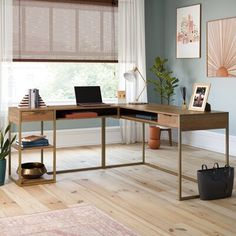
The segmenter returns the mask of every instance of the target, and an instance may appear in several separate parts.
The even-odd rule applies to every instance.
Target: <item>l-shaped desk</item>
[[[119,104],[115,105],[94,107],[82,107],[73,105],[59,106],[50,106],[43,108],[34,109],[11,107],[9,109],[9,123],[15,123],[18,127],[18,139],[21,140],[22,136],[22,122],[32,122],[37,121],[41,122],[41,135],[44,131],[44,121],[51,121],[53,125],[53,138],[52,145],[41,147],[28,148],[31,149],[40,149],[41,153],[41,161],[43,164],[43,150],[47,148],[53,150],[53,171],[47,174],[52,174],[52,179],[46,179],[42,178],[33,180],[27,180],[23,178],[21,174],[22,152],[24,149],[16,145],[11,145],[18,150],[18,174],[15,178],[11,172],[11,154],[9,154],[9,177],[16,182],[19,186],[54,182],[56,181],[56,173],[63,173],[75,171],[117,167],[141,164],[149,166],[178,176],[178,199],[181,200],[191,199],[199,196],[198,195],[190,196],[182,196],[182,178],[197,182],[196,180],[188,176],[182,175],[182,132],[188,131],[214,129],[225,129],[225,163],[229,165],[229,116],[228,112],[213,111],[209,112],[203,112],[184,110],[176,106],[172,106],[152,104],[138,105]],[[76,169],[61,171],[56,170],[56,120],[80,119],[82,118],[86,119],[91,118],[101,118],[101,166],[88,168]],[[105,142],[106,128],[106,118],[124,119],[142,123],[143,134],[142,149],[142,161],[137,163],[114,165],[106,165],[106,146]],[[145,123],[149,124],[166,126],[178,129],[178,168],[177,172],[163,168],[145,161]],[[11,139],[11,132],[9,132],[9,136]]]

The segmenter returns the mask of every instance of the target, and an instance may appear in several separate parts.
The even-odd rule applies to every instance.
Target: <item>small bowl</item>
[[[22,163],[21,166],[21,173],[22,177],[26,178],[27,179],[33,179],[41,177],[41,176],[47,172],[45,165],[41,163],[37,162],[31,162],[27,163]],[[19,171],[20,170],[17,170],[17,174]]]

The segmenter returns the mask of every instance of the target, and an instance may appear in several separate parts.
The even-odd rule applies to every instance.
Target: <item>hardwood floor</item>
[[[177,177],[143,165],[102,170],[69,173],[57,175],[57,183],[27,187],[19,187],[7,179],[5,185],[0,188],[0,217],[34,213],[57,209],[66,208],[75,204],[86,203],[91,203],[141,235],[151,236],[156,235],[198,235],[222,235],[231,236],[236,235],[236,193],[234,189],[232,198],[210,201],[203,201],[196,199],[181,202],[177,200]],[[86,167],[100,164],[100,146],[67,149],[61,149],[57,151],[58,169]],[[220,166],[224,164],[224,155],[186,146],[184,147],[183,168],[185,174],[196,177],[196,172],[204,162],[212,167],[215,162],[219,162]],[[133,161],[133,162],[141,160],[141,144],[132,145],[107,145],[107,156],[109,164],[116,164]],[[171,147],[164,143],[159,150],[146,149],[147,162],[156,163],[176,170],[177,164],[177,157],[176,146]],[[193,194],[198,192],[196,183],[190,182],[185,180],[183,186],[185,194]],[[39,154],[36,158],[34,152],[27,152],[24,156],[24,162],[39,161]],[[49,171],[51,169],[50,152],[46,152],[45,159]],[[231,157],[231,166],[236,166],[236,157]],[[13,154],[14,160],[16,167],[16,154]]]

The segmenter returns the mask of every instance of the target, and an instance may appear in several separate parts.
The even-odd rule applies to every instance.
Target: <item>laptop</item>
[[[101,93],[100,86],[75,86],[74,89],[75,90],[76,104],[79,106],[85,106],[89,107],[94,106],[100,106],[109,105],[102,102],[102,98]]]

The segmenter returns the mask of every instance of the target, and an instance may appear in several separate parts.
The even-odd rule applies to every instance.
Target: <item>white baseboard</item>
[[[221,153],[225,153],[225,136],[224,134],[208,131],[193,131],[189,132],[183,132],[182,139],[183,144],[205,149]],[[236,136],[234,136],[230,135],[229,140],[229,151],[230,155],[235,156],[236,156]],[[173,138],[173,141],[177,142],[178,141],[177,130],[175,129],[171,129],[173,130],[172,134]],[[167,140],[168,138],[167,134],[163,132],[162,138]]]
[[[101,128],[83,128],[79,129],[73,129],[57,130],[56,137],[56,146],[60,148],[65,147],[75,147],[80,146],[97,145],[101,144]],[[116,126],[116,127],[112,126],[114,127],[107,127],[106,130],[106,143],[108,144],[121,143],[121,137],[120,128]],[[52,141],[52,131],[45,131],[45,134],[50,141],[51,143]],[[35,132],[24,132],[23,135],[24,136],[35,134]]]
[[[72,147],[94,145],[99,145],[101,142],[101,128],[83,128],[81,129],[75,129],[57,130],[57,140],[56,138],[57,147]],[[213,132],[207,131],[192,131],[190,132],[183,132],[182,140],[184,144],[213,151],[221,153],[225,153],[225,135],[220,133]],[[122,143],[120,128],[118,126],[106,127],[106,143],[109,144]],[[229,136],[229,145],[230,155],[236,156],[236,136]],[[172,136],[173,141],[177,142],[177,129],[172,129]],[[50,140],[52,140],[52,131],[46,131],[45,133]],[[163,132],[161,138],[168,140],[167,132]],[[28,135],[35,134],[35,132],[27,132],[22,135]],[[148,129],[146,134],[148,137]]]

